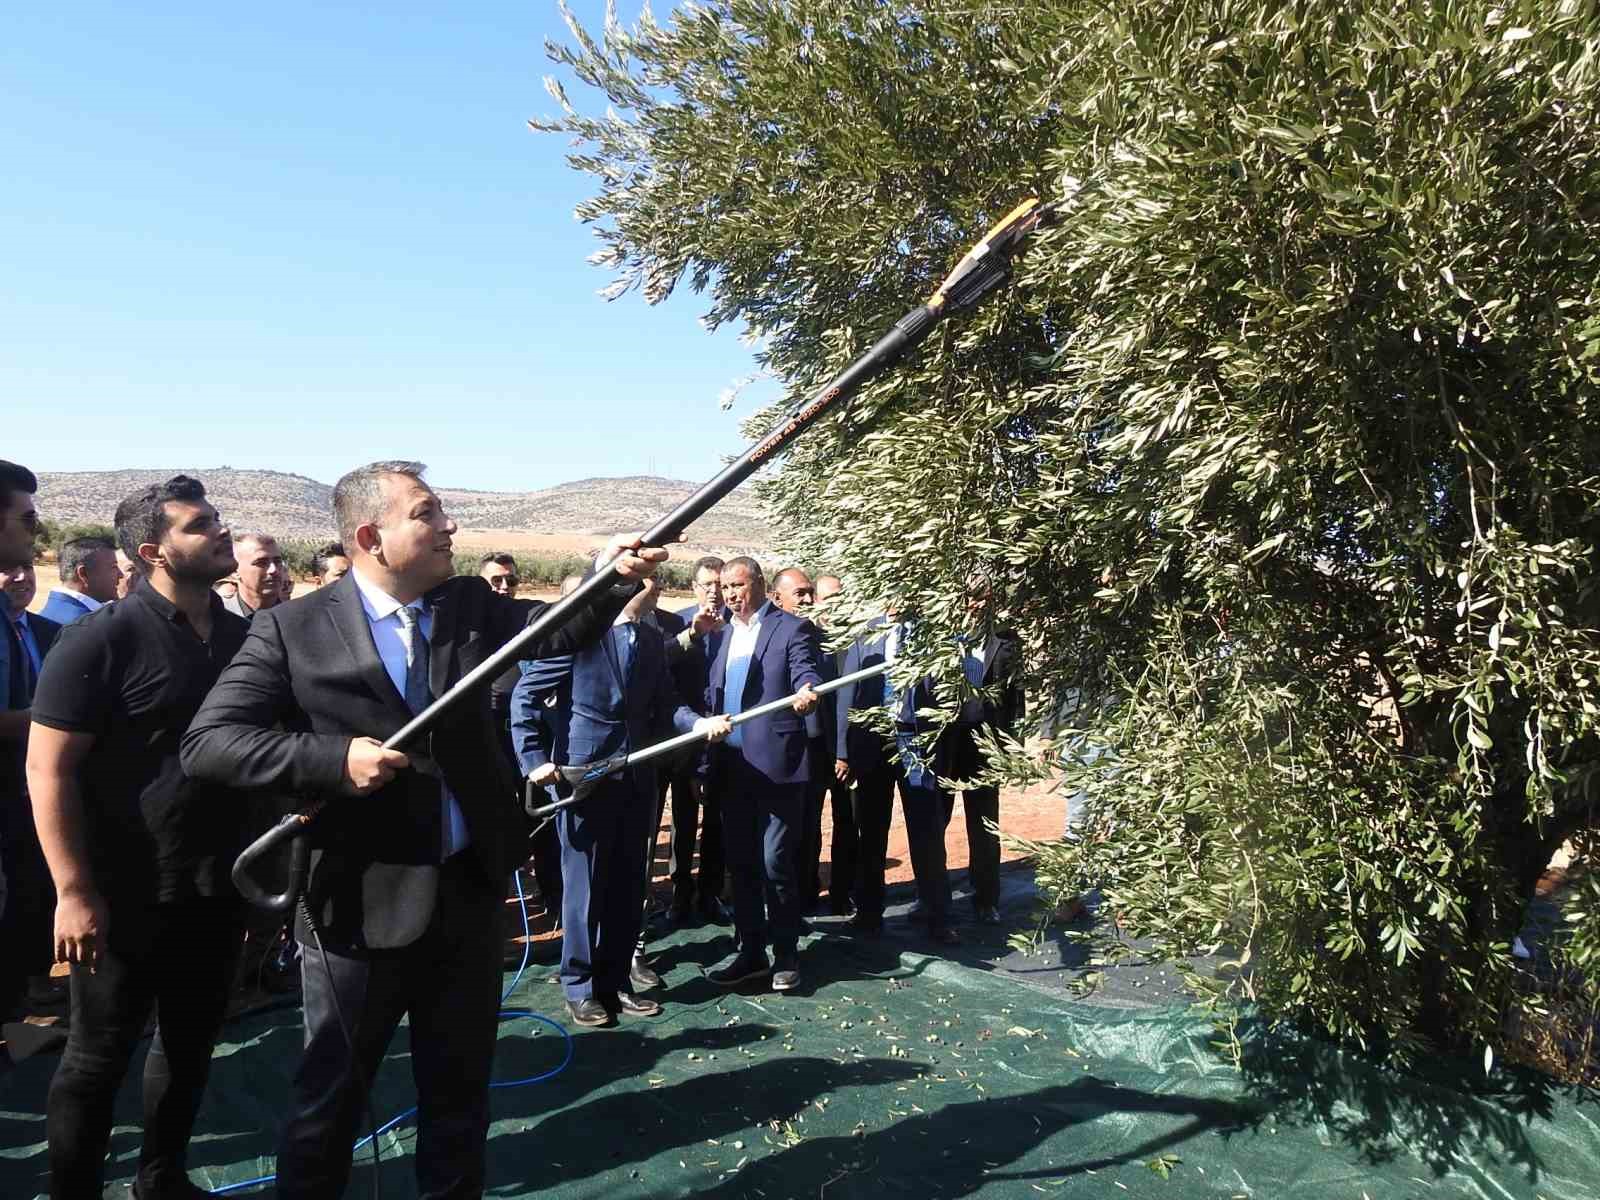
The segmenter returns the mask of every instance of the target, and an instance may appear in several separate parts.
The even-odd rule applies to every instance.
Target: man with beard
[[[402,1017],[410,1017],[410,1061],[418,1094],[417,1193],[426,1198],[479,1196],[483,1193],[489,1115],[488,1094],[502,979],[502,910],[512,869],[522,860],[528,829],[516,777],[505,761],[487,687],[465,697],[403,752],[382,744],[520,631],[544,606],[496,594],[479,576],[453,576],[453,523],[416,462],[377,462],[345,474],[333,489],[334,515],[353,570],[337,584],[255,616],[245,645],[218,681],[183,739],[183,766],[196,779],[238,788],[269,788],[328,803],[311,832],[315,856],[298,924],[306,1039],[276,1163],[279,1197],[338,1197],[349,1179],[354,1137],[373,1076]],[[666,553],[629,537],[613,540],[615,584],[591,596],[568,623],[527,647],[534,658],[574,653],[599,637]]]
[[[70,1035],[48,1097],[47,1124],[52,1200],[100,1195],[115,1096],[154,1007],[159,1023],[143,1071],[145,1137],[132,1194],[139,1200],[187,1199],[206,1194],[187,1180],[185,1158],[240,945],[242,910],[227,874],[245,828],[238,805],[227,796],[185,777],[179,763],[179,741],[209,688],[245,639],[246,621],[226,611],[211,586],[235,568],[232,538],[198,480],[179,475],[126,497],[114,514],[118,542],[144,568],[126,598],[68,625],[43,666],[34,700],[27,766],[38,834],[56,888],[55,957],[70,964]]]

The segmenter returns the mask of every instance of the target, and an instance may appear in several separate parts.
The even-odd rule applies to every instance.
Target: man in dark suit
[[[480,577],[451,576],[453,524],[415,462],[381,462],[349,472],[334,487],[334,511],[353,571],[337,584],[257,615],[246,642],[210,694],[183,741],[183,766],[195,778],[240,788],[271,788],[330,803],[312,831],[316,853],[300,926],[306,1043],[277,1160],[279,1196],[332,1198],[343,1193],[350,1169],[352,1143],[372,1077],[402,1016],[411,1017],[411,1062],[421,1110],[415,1163],[420,1197],[475,1197],[483,1191],[489,1079],[501,979],[501,912],[509,874],[525,854],[528,825],[490,713],[487,688],[463,700],[405,753],[381,743],[522,628],[538,604],[496,595]],[[623,578],[532,650],[542,656],[576,651],[601,634],[666,551],[623,552],[610,568]],[[612,543],[619,553],[637,538]]]
[[[562,853],[563,937],[560,976],[571,1018],[580,1025],[612,1025],[616,1015],[645,1016],[660,1012],[659,1002],[637,993],[629,974],[642,922],[648,873],[648,852],[658,817],[656,769],[653,763],[608,775],[580,804],[559,811],[556,822]],[[644,748],[664,738],[711,724],[678,698],[668,672],[665,644],[657,631],[641,622],[659,591],[653,579],[628,604],[612,628],[578,654],[526,663],[512,700],[513,739],[524,775],[542,787],[554,783],[558,766],[592,762]]]
[[[653,595],[639,615],[639,624],[660,638],[670,679],[677,701],[698,715],[703,715],[705,663],[704,636],[722,626],[719,618],[698,613],[691,619],[658,608],[658,596]],[[650,911],[649,886],[653,871],[655,850],[670,786],[699,790],[700,781],[696,776],[697,764],[704,764],[705,745],[690,745],[661,760],[656,772],[657,790],[654,819],[646,836],[646,894],[642,903],[643,915],[629,976],[634,992],[648,991],[661,985],[662,979],[649,963],[646,946]],[[687,894],[680,905],[675,895],[669,919],[675,925],[686,923],[690,909]],[[709,920],[716,920],[716,914],[708,905],[701,905]],[[671,869],[671,826],[669,826],[669,878]],[[720,910],[720,901],[713,897],[710,903]]]
[[[882,932],[885,858],[895,788],[899,789],[921,912],[932,939],[945,945],[959,942],[950,924],[950,890],[945,858],[945,833],[953,808],[952,796],[938,785],[938,767],[921,744],[932,727],[919,713],[935,705],[931,680],[925,676],[907,688],[897,688],[887,676],[859,681],[838,694],[836,776],[853,783],[859,845],[855,929],[870,936]],[[872,622],[876,633],[857,640],[846,653],[842,675],[896,659],[912,632],[909,621],[884,619]],[[890,737],[850,722],[850,713],[886,707],[893,715],[895,733]]]
[[[11,568],[22,562],[32,560],[35,538],[43,527],[33,502],[33,495],[37,490],[37,479],[28,468],[12,462],[0,459],[0,569]],[[8,725],[28,726],[26,720],[6,716],[7,706],[20,679],[21,663],[14,661],[8,638],[0,656],[0,710],[0,732]],[[19,809],[23,802],[24,782],[20,775],[0,766],[0,806],[8,813]],[[12,603],[4,591],[0,589],[0,618],[8,629]],[[7,907],[7,878],[0,868],[0,915]],[[4,833],[0,831],[0,852],[4,847]]]
[[[44,999],[53,955],[52,922],[55,894],[36,834],[25,776],[25,762],[32,701],[40,669],[62,626],[26,609],[36,596],[35,569],[31,558],[0,569],[0,589],[10,604],[0,634],[9,666],[9,690],[0,700],[0,769],[7,781],[0,789],[5,801],[0,810],[0,868],[8,885],[8,895],[0,921],[0,1019],[8,1019],[17,1012],[26,992],[32,989],[35,1001]]]
[[[823,697],[822,715],[823,737],[821,744],[813,747],[824,755],[823,774],[832,819],[830,848],[829,909],[835,916],[853,916],[858,854],[858,834],[852,794],[847,777],[839,778],[836,765],[839,759],[837,725],[838,692],[832,692]],[[843,582],[838,576],[824,573],[815,577],[815,604],[811,618],[825,634],[828,628],[827,611],[831,602],[843,591]],[[824,666],[831,679],[841,675],[848,646],[825,654]]]
[[[671,805],[669,870],[672,882],[671,920],[682,925],[695,910],[703,920],[718,924],[727,923],[721,897],[725,876],[721,799],[708,780],[709,750],[701,747],[673,760],[666,781],[670,788]],[[686,629],[694,642],[693,649],[672,663],[673,676],[683,700],[704,716],[710,667],[717,654],[728,616],[721,589],[722,558],[705,555],[694,564],[693,586],[697,602],[674,613],[658,613],[665,633],[668,624],[677,626],[673,636],[681,640]],[[699,859],[698,877],[694,869],[698,827]]]
[[[748,709],[798,693],[790,711],[771,714],[738,726],[721,746],[713,747],[709,782],[720,790],[723,802],[724,843],[733,884],[738,951],[728,963],[708,974],[714,982],[730,986],[771,973],[774,990],[791,990],[801,985],[797,947],[802,923],[798,857],[803,830],[805,797],[811,767],[804,717],[819,704],[811,689],[822,681],[818,632],[810,622],[781,610],[767,600],[764,576],[756,560],[741,556],[727,562],[720,577],[731,621],[720,639],[708,682],[708,711],[730,717]],[[769,940],[774,954],[770,965],[766,953]]]
[[[122,576],[114,542],[108,537],[91,536],[68,540],[61,545],[58,555],[59,576],[63,586],[52,590],[42,611],[43,616],[62,625],[68,624],[118,597]]]
[[[561,855],[559,843],[553,822],[540,826],[527,847],[540,902],[554,923],[559,922],[562,900]],[[503,730],[500,746],[514,775],[520,779],[524,774],[516,751],[512,723],[512,698],[521,675],[519,664],[513,664],[490,684],[491,715],[498,729]],[[497,555],[488,555],[481,560],[479,573],[494,591],[514,597],[521,580],[514,574],[515,559],[509,579]],[[561,596],[568,595],[582,580],[582,576],[571,576],[562,583]],[[516,924],[513,936],[521,935],[521,914],[512,910]]]
[[[821,818],[834,762],[832,693],[821,697],[818,707],[805,717],[809,754],[811,761],[805,801],[803,833],[799,855],[799,879],[802,913],[814,913],[820,898]],[[779,570],[773,579],[772,600],[783,611],[810,620],[815,602],[816,588],[810,577],[798,566]],[[831,656],[819,655],[819,665],[825,681],[833,677]]]
[[[977,589],[969,596],[968,609],[981,631],[963,642],[963,671],[974,693],[964,699],[958,718],[941,735],[941,765],[947,778],[959,781],[974,781],[986,764],[977,739],[981,732],[1012,734],[1025,716],[1025,696],[1018,680],[1018,642],[1011,630],[985,627],[992,600],[986,589]],[[969,876],[976,919],[981,923],[998,924],[1000,848],[999,835],[988,827],[998,825],[998,787],[986,784],[961,789],[969,850]]]

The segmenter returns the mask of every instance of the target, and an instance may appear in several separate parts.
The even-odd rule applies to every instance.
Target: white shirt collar
[[[745,628],[755,628],[759,626],[763,617],[773,607],[773,603],[769,598],[756,611],[747,622],[740,619],[737,614],[730,613],[730,623]]]
[[[375,623],[391,617],[402,607],[412,607],[421,612],[426,612],[420,600],[404,605],[377,585],[364,577],[358,568],[353,566],[350,573],[354,578],[363,606],[370,621]]]
[[[52,589],[54,593],[62,594],[83,605],[91,612],[95,611],[103,605],[103,603],[88,595],[69,587]]]

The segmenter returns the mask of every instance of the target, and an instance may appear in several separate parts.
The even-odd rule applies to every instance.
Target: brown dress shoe
[[[615,1018],[599,1000],[591,997],[578,1001],[568,1000],[567,1007],[571,1020],[577,1024],[589,1027],[605,1027],[614,1023]]]
[[[662,1010],[661,1004],[650,998],[626,991],[618,991],[608,1007],[617,1013],[632,1017],[644,1017],[658,1015]]]

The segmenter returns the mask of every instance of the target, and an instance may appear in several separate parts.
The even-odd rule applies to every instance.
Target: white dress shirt
[[[418,615],[417,627],[431,645],[432,613],[419,599],[405,606],[376,585],[365,579],[358,569],[352,570],[374,644],[387,674],[401,696],[405,696],[407,667],[411,655],[410,634],[396,613],[402,607],[411,607]],[[447,858],[469,845],[470,837],[458,803],[448,787],[440,781],[447,812],[441,832],[442,858]]]
[[[770,599],[756,611],[747,623],[735,614],[731,615],[727,635],[730,639],[726,665],[722,712],[731,716],[742,711],[744,692],[763,617],[771,608]],[[727,745],[742,748],[742,726],[735,726],[727,739]]]

